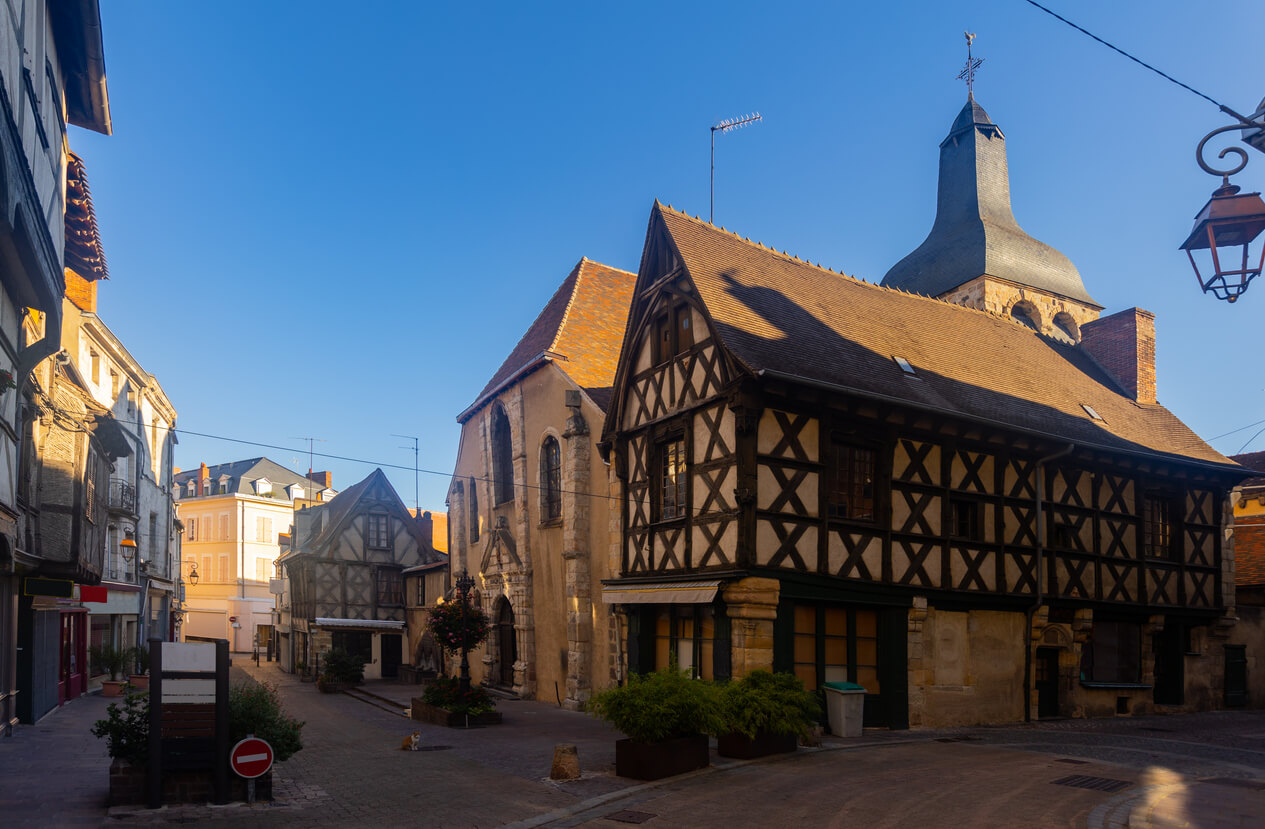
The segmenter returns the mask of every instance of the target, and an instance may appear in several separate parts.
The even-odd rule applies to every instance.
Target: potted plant
[[[146,690],[149,686],[149,678],[148,674],[150,655],[148,647],[139,647],[130,649],[135,661],[136,672],[129,675],[129,685],[138,690]]]
[[[441,649],[454,657],[462,652],[463,644],[467,652],[474,650],[486,640],[490,631],[490,624],[486,615],[480,607],[459,595],[452,600],[438,603],[431,608],[427,628]]]
[[[109,674],[110,678],[102,681],[102,695],[108,697],[118,697],[122,695],[127,684],[125,680],[119,679],[120,674],[130,662],[131,657],[130,648],[116,648],[111,645],[92,646],[89,650],[91,661],[98,671]]]
[[[594,695],[587,704],[590,713],[609,722],[628,737],[616,742],[616,774],[642,780],[653,780],[705,767],[709,764],[708,733],[718,733],[723,727],[715,687],[709,683],[691,679],[673,663],[669,668],[642,675],[631,675],[626,685],[609,689]]]
[[[301,658],[294,664],[295,672],[299,674],[300,680],[304,682],[309,682],[313,681],[313,678],[309,672],[307,662]]]
[[[327,693],[337,693],[362,682],[364,664],[359,657],[341,649],[335,648],[326,652],[324,656],[324,668],[318,680],[318,690]]]
[[[502,714],[494,710],[495,702],[486,689],[475,684],[465,693],[461,693],[460,680],[454,677],[439,677],[426,686],[421,697],[412,698],[411,715],[413,719],[449,727],[468,727],[502,723]]]
[[[747,759],[778,753],[795,751],[799,737],[807,737],[814,722],[821,712],[815,695],[805,689],[802,680],[790,673],[772,673],[766,670],[754,670],[740,680],[728,683],[720,691],[720,711],[724,726],[718,735],[718,753],[722,756]]]

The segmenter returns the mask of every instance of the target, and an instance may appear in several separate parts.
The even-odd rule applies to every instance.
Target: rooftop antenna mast
[[[725,133],[762,120],[761,114],[757,112],[749,115],[724,120],[710,127],[711,145],[711,166],[709,208],[709,223],[714,223],[714,200],[715,136],[717,132]]]
[[[417,513],[416,517],[421,518],[419,487],[419,438],[415,436],[396,434],[391,435],[405,439],[410,439],[413,441],[415,484],[415,509]],[[398,448],[410,448],[405,445]]]
[[[313,471],[314,445],[315,442],[326,442],[325,440],[312,437],[291,437],[290,439],[302,440],[309,442],[309,467],[308,472],[309,478]]]

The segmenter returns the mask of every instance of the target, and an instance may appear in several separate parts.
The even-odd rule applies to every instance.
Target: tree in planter
[[[488,638],[490,631],[490,624],[486,615],[480,607],[472,603],[467,596],[464,600],[459,596],[451,600],[436,605],[431,608],[427,626],[439,646],[447,653],[454,656],[461,653],[463,642],[467,651],[474,650]]]
[[[230,742],[235,744],[250,734],[268,742],[273,748],[275,760],[285,761],[302,748],[301,729],[306,724],[285,714],[275,685],[265,683],[241,682],[230,688],[229,701]]]
[[[107,709],[107,718],[97,721],[91,729],[93,736],[107,739],[107,751],[109,756],[134,765],[143,765],[147,762],[149,725],[149,703],[148,692],[126,694],[122,707],[117,703],[111,703]]]
[[[323,670],[320,677],[321,682],[328,684],[333,683],[358,684],[363,681],[363,675],[364,663],[356,656],[340,648],[334,648],[325,652],[323,660]]]
[[[118,681],[120,675],[130,664],[132,659],[131,648],[116,648],[110,645],[90,646],[89,651],[92,664],[98,672],[109,673],[111,681]]]
[[[720,715],[716,687],[710,683],[689,678],[688,673],[678,670],[674,659],[669,668],[643,675],[631,675],[627,685],[606,690],[595,695],[589,700],[588,709],[593,715],[608,721],[629,738],[616,741],[616,773],[621,776],[644,780],[652,780],[708,766],[709,762],[708,734],[718,733],[724,724]]]
[[[492,712],[496,703],[483,687],[476,686],[471,688],[463,695],[461,691],[459,679],[449,677],[439,677],[424,688],[422,700],[428,705],[444,709],[455,714],[464,714],[473,717]]]
[[[798,677],[788,673],[772,673],[766,670],[754,670],[738,681],[731,682],[721,688],[719,700],[724,727],[718,735],[718,747],[720,755],[748,758],[795,750],[798,737],[809,737],[813,724],[821,712],[816,695],[806,690]]]

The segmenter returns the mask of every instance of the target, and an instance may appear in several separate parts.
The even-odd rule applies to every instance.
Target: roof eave
[[[529,374],[546,364],[554,362],[554,359],[545,352],[542,352],[522,367],[514,372],[501,383],[491,389],[480,397],[466,409],[457,416],[457,423],[463,424],[480,409],[496,397],[503,391]]]
[[[112,134],[112,127],[106,78],[101,20],[98,0],[65,0],[65,2],[50,4],[50,11],[64,83],[68,123],[106,135]]]

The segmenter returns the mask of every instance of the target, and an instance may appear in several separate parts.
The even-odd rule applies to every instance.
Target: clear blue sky
[[[454,418],[476,395],[580,256],[636,271],[653,198],[707,216],[709,124],[758,109],[764,122],[718,139],[716,221],[742,234],[874,282],[925,237],[934,214],[938,146],[967,93],[955,76],[965,59],[963,29],[978,33],[976,96],[1007,135],[1015,214],[1026,230],[1068,254],[1107,313],[1137,305],[1157,313],[1159,397],[1208,439],[1265,418],[1265,381],[1258,362],[1265,279],[1233,307],[1201,295],[1180,244],[1217,181],[1196,167],[1193,148],[1205,133],[1228,122],[1214,106],[1144,70],[1020,0],[870,4],[725,2],[712,4],[128,3],[113,0],[102,9],[114,136],[73,131],[72,146],[85,158],[112,278],[100,289],[100,314],[169,393],[183,429],[290,447],[270,450],[181,434],[177,463],[185,468],[259,455],[305,470],[307,435],[323,439],[315,451],[412,467],[412,451],[391,433],[419,435],[423,469],[451,471],[459,430]],[[1265,6],[1256,0],[1219,3],[1215,14],[1176,0],[1048,0],[1056,10],[1232,107],[1250,114],[1265,92],[1259,67]],[[341,489],[367,475],[372,465],[318,459]],[[421,506],[443,510],[446,478],[422,474]],[[1265,188],[1265,156],[1257,153],[1238,181],[1248,190]],[[388,470],[404,501],[413,503],[413,471]],[[1238,452],[1257,427],[1211,442],[1225,453]],[[1265,449],[1265,434],[1246,449]]]

